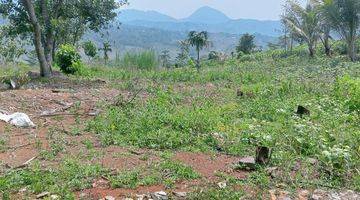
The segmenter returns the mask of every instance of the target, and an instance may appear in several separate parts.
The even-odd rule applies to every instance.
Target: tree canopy
[[[40,65],[40,71],[42,76],[51,76],[52,72],[51,68],[55,51],[57,46],[63,43],[74,43],[79,40],[86,30],[98,31],[107,25],[116,17],[116,8],[128,2],[125,0],[118,1],[114,0],[0,0],[0,14],[7,18],[9,23],[6,28],[8,35],[15,35],[24,38],[32,39],[34,43]]]

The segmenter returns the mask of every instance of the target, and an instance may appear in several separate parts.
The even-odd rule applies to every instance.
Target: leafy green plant
[[[82,46],[84,50],[85,55],[89,57],[90,58],[94,58],[97,54],[97,48],[95,44],[91,41],[88,41],[84,42]]]
[[[336,92],[339,98],[341,98],[349,108],[352,111],[360,111],[360,79],[358,78],[352,78],[349,76],[345,76],[337,80],[336,88]]]
[[[59,66],[60,70],[66,74],[75,74],[80,71],[82,70],[83,66],[81,61],[81,57],[80,55],[74,46],[67,44],[60,46],[59,50],[57,51],[56,58],[56,64]]]

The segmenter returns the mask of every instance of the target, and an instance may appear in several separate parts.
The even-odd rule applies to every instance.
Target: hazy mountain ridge
[[[117,19],[124,24],[147,27],[150,28],[156,28],[171,31],[186,31],[195,30],[199,31],[204,30],[209,32],[218,33],[242,34],[247,33],[267,35],[276,37],[280,35],[281,24],[280,21],[272,21],[270,20],[266,21],[250,19],[231,19],[221,12],[209,7],[203,7],[194,12],[193,14],[186,18],[182,19],[175,19],[169,16],[153,11],[140,11],[134,12],[134,10],[122,10]]]
[[[155,28],[151,28],[124,24],[118,29],[114,27],[108,30],[109,35],[104,39],[110,41],[113,47],[113,57],[115,53],[122,54],[127,51],[139,51],[147,49],[152,49],[158,52],[165,50],[169,50],[172,56],[175,56],[179,49],[178,42],[187,38],[188,31],[171,31]],[[209,38],[212,43],[211,47],[208,48],[203,51],[203,55],[212,50],[229,53],[236,50],[235,48],[241,36],[240,34],[218,33],[210,33]],[[256,34],[256,44],[259,46],[265,46],[269,42],[277,41],[275,37],[268,36],[264,35]],[[103,40],[99,34],[89,33],[84,37],[84,41],[89,39],[95,41],[100,46]]]
[[[231,20],[230,18],[223,13],[217,10],[210,7],[205,6],[195,11],[193,14],[186,18],[180,20],[180,21],[196,23],[215,24],[222,23],[226,23],[226,22]]]

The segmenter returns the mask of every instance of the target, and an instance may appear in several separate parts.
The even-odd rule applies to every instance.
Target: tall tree
[[[200,70],[200,51],[206,47],[208,47],[210,44],[208,33],[205,31],[200,32],[192,31],[188,33],[188,41],[191,46],[195,47],[197,54],[197,60],[196,67],[199,72]]]
[[[237,52],[240,53],[248,54],[252,53],[255,49],[256,47],[254,39],[255,39],[255,36],[248,33],[246,33],[240,38],[238,46],[236,48]]]
[[[90,29],[96,31],[109,24],[110,21],[116,17],[116,9],[121,5],[127,2],[125,0],[120,0],[120,2],[115,0],[0,0],[0,14],[6,17],[9,22],[9,34],[18,35],[25,37],[29,37],[32,39],[40,65],[40,72],[42,76],[49,77],[52,75],[52,66],[54,53],[58,41],[74,33],[69,31],[69,29],[65,29],[66,25],[70,25],[73,22],[78,22],[77,28],[82,30],[75,38],[75,40],[79,40],[84,32],[84,30]]]
[[[349,58],[353,61],[356,61],[356,45],[357,31],[360,26],[360,0],[311,0],[321,5],[324,12],[323,12],[326,18],[330,24],[347,43],[348,53]]]
[[[313,57],[315,56],[315,48],[316,44],[320,37],[320,16],[317,10],[314,5],[308,3],[304,9],[297,1],[291,0],[287,2],[286,7],[286,14],[282,16],[284,22],[290,27],[293,34],[306,42],[308,46],[310,56]]]

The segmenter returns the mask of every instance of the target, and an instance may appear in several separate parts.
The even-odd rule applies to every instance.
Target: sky
[[[231,18],[236,19],[242,18],[243,19],[275,20],[279,19],[279,14],[280,16],[282,10],[282,6],[286,0],[128,0],[131,5],[124,7],[127,8],[142,10],[154,10],[173,17],[178,18],[183,18],[187,17],[200,7],[205,6],[209,6],[216,9],[220,10]],[[305,0],[299,0],[303,2],[307,0]]]

